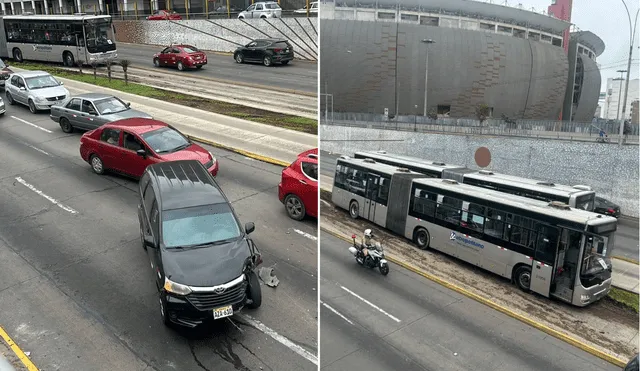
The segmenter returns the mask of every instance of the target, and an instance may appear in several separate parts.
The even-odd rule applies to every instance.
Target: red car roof
[[[298,155],[298,157],[307,157],[309,154],[313,154],[318,155],[318,148],[314,148],[303,152]]]
[[[158,120],[145,118],[129,118],[112,122],[105,125],[103,127],[115,128],[118,129],[127,130],[136,134],[140,135],[150,131],[156,130],[165,127],[169,126],[168,124]]]

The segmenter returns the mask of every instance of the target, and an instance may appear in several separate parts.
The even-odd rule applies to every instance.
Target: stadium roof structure
[[[577,39],[579,43],[589,47],[596,53],[596,56],[600,56],[604,52],[605,48],[605,44],[603,40],[597,35],[590,31],[580,31],[576,32],[571,32],[571,39]]]

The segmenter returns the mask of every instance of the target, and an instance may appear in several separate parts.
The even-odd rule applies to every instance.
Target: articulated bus
[[[17,63],[26,60],[46,62],[63,62],[66,67],[74,66],[78,61],[102,63],[108,60],[113,60],[117,58],[117,53],[113,33],[111,15],[86,15],[82,12],[74,15],[35,15],[29,14],[10,16],[0,16],[0,58],[13,58]]]
[[[557,201],[548,202],[464,184],[452,179],[429,178],[424,175],[404,168],[378,163],[371,159],[354,159],[345,156],[338,158],[332,193],[332,201],[336,206],[348,210],[352,218],[364,218],[412,241],[421,249],[431,248],[512,280],[522,290],[535,292],[546,297],[553,297],[577,306],[585,306],[606,296],[611,288],[612,267],[610,258],[617,226],[616,218],[574,208]]]
[[[378,162],[409,169],[431,177],[456,180],[462,183],[545,201],[558,201],[567,204],[572,207],[594,212],[595,206],[595,192],[587,186],[582,185],[570,186],[496,173],[488,170],[475,170],[456,165],[448,165],[444,163],[427,161],[419,158],[388,153],[384,151],[377,151],[373,152],[355,152],[355,159],[370,158]]]

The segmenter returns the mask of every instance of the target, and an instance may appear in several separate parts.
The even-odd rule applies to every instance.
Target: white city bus
[[[553,297],[577,306],[585,306],[606,296],[610,290],[612,266],[610,259],[618,219],[567,206],[557,201],[547,202],[464,184],[452,179],[427,178],[422,174],[390,165],[378,163],[371,159],[352,159],[345,156],[338,159],[331,199],[335,205],[349,211],[352,217],[365,219],[413,241],[421,249],[432,248],[512,280],[524,291],[532,291],[547,297]]]
[[[378,162],[394,166],[398,166],[433,177],[456,180],[462,183],[522,196],[544,201],[558,201],[567,204],[572,207],[594,212],[595,206],[595,193],[590,187],[582,185],[571,186],[508,175],[486,170],[475,170],[461,166],[429,161],[419,158],[388,153],[384,151],[375,151],[373,152],[355,152],[355,159],[370,158]]]
[[[46,62],[62,62],[67,66],[74,66],[79,60],[85,63],[98,62],[98,63],[117,58],[117,53],[113,33],[111,15],[87,15],[80,13],[73,15],[33,15],[29,14],[0,17],[0,57],[13,59],[18,62],[26,60]]]

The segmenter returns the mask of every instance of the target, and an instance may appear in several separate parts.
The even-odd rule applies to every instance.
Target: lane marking
[[[0,325],[0,337],[5,341],[22,363],[26,367],[28,371],[38,371],[38,369],[27,356],[5,331]]]
[[[239,314],[238,316],[242,318],[247,322],[253,327],[268,335],[274,339],[287,347],[292,350],[299,355],[308,360],[317,366],[319,365],[317,356],[311,353],[302,347],[294,343],[287,338],[279,334],[265,325],[249,316],[245,314]]]
[[[354,296],[378,311],[387,316],[398,323],[402,322],[401,321],[401,320],[385,311],[367,300],[363,298],[347,288],[343,286],[340,286],[343,290]]]
[[[15,116],[11,116],[12,118],[21,122],[25,124],[29,125],[38,129],[44,131],[48,133],[52,133],[53,132],[45,128],[32,123],[22,119]]]
[[[22,144],[35,150],[48,156],[52,156],[49,153],[39,148],[25,142],[22,142]]]
[[[293,230],[297,233],[301,235],[314,241],[316,241],[318,240],[317,236],[315,236],[300,230],[294,228]]]
[[[74,214],[78,213],[77,211],[61,203],[57,200],[52,197],[47,195],[38,189],[34,186],[30,184],[20,177],[16,177],[15,179],[20,183],[22,184],[40,196],[46,199],[55,205],[68,212],[72,214]]]
[[[353,322],[340,313],[338,311],[327,304],[321,301],[322,305],[337,315],[350,324],[353,325]]]

